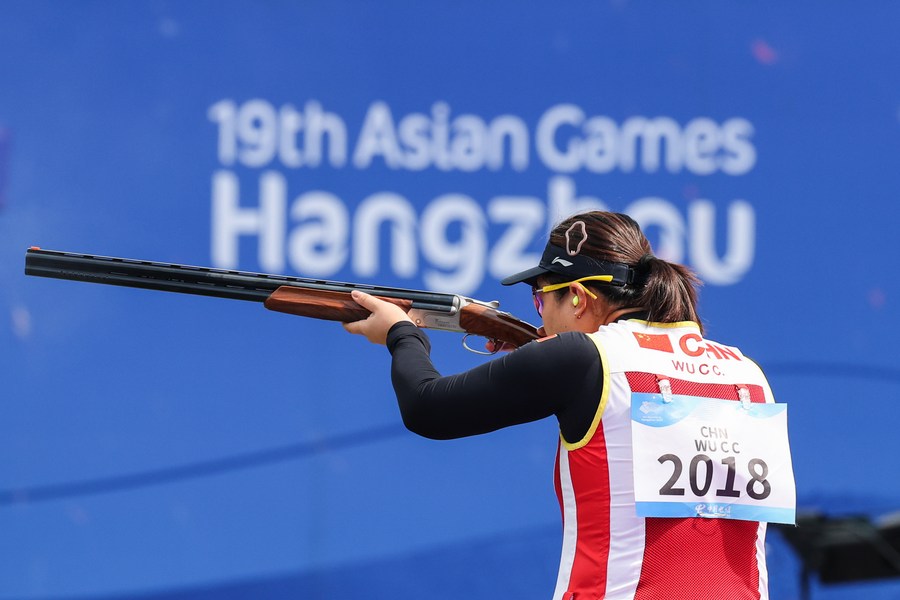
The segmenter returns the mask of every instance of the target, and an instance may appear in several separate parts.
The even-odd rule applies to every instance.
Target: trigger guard
[[[502,344],[497,340],[490,340],[496,343],[497,349],[493,351],[485,351],[477,350],[471,347],[467,343],[467,339],[474,334],[466,334],[463,336],[462,343],[463,347],[470,352],[480,355],[491,356],[497,353],[499,349]]]

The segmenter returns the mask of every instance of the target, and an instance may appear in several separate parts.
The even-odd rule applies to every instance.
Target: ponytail
[[[648,253],[641,258],[636,267],[640,279],[643,283],[634,299],[635,305],[646,308],[649,321],[665,323],[684,321],[693,321],[702,327],[696,308],[698,296],[697,292],[700,282],[694,273],[684,266],[658,258]]]

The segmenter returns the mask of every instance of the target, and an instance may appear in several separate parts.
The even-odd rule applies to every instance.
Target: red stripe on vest
[[[688,395],[727,400],[739,400],[736,384],[731,384],[700,383],[669,377],[672,393],[676,395]],[[635,372],[629,372],[625,374],[632,392],[645,393],[660,393],[657,378],[654,374]],[[762,403],[766,401],[764,392],[762,387],[758,385],[745,385],[751,394],[751,402]]]
[[[577,509],[579,513],[593,516],[579,521],[575,558],[572,568],[569,592],[596,594],[598,590],[606,590],[608,562],[610,546],[610,490],[606,441],[601,427],[599,427],[588,445],[568,454],[570,473],[576,498],[578,498]]]
[[[563,499],[561,483],[561,476],[559,463],[561,450],[559,446],[557,446],[557,450],[554,471],[554,487],[562,515],[563,528],[565,525],[565,517],[563,505]]]

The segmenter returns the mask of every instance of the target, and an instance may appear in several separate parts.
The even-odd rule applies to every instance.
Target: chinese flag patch
[[[669,336],[665,334],[649,334],[633,332],[633,334],[639,346],[643,348],[671,353],[675,353],[674,352]]]

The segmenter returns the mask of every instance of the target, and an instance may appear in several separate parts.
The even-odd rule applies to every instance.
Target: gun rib
[[[454,313],[457,309],[456,295],[434,292],[268,274],[121,258],[31,248],[26,253],[25,274],[36,276],[225,298],[263,302],[281,285],[348,293],[355,289],[381,296],[411,300],[413,308]]]

